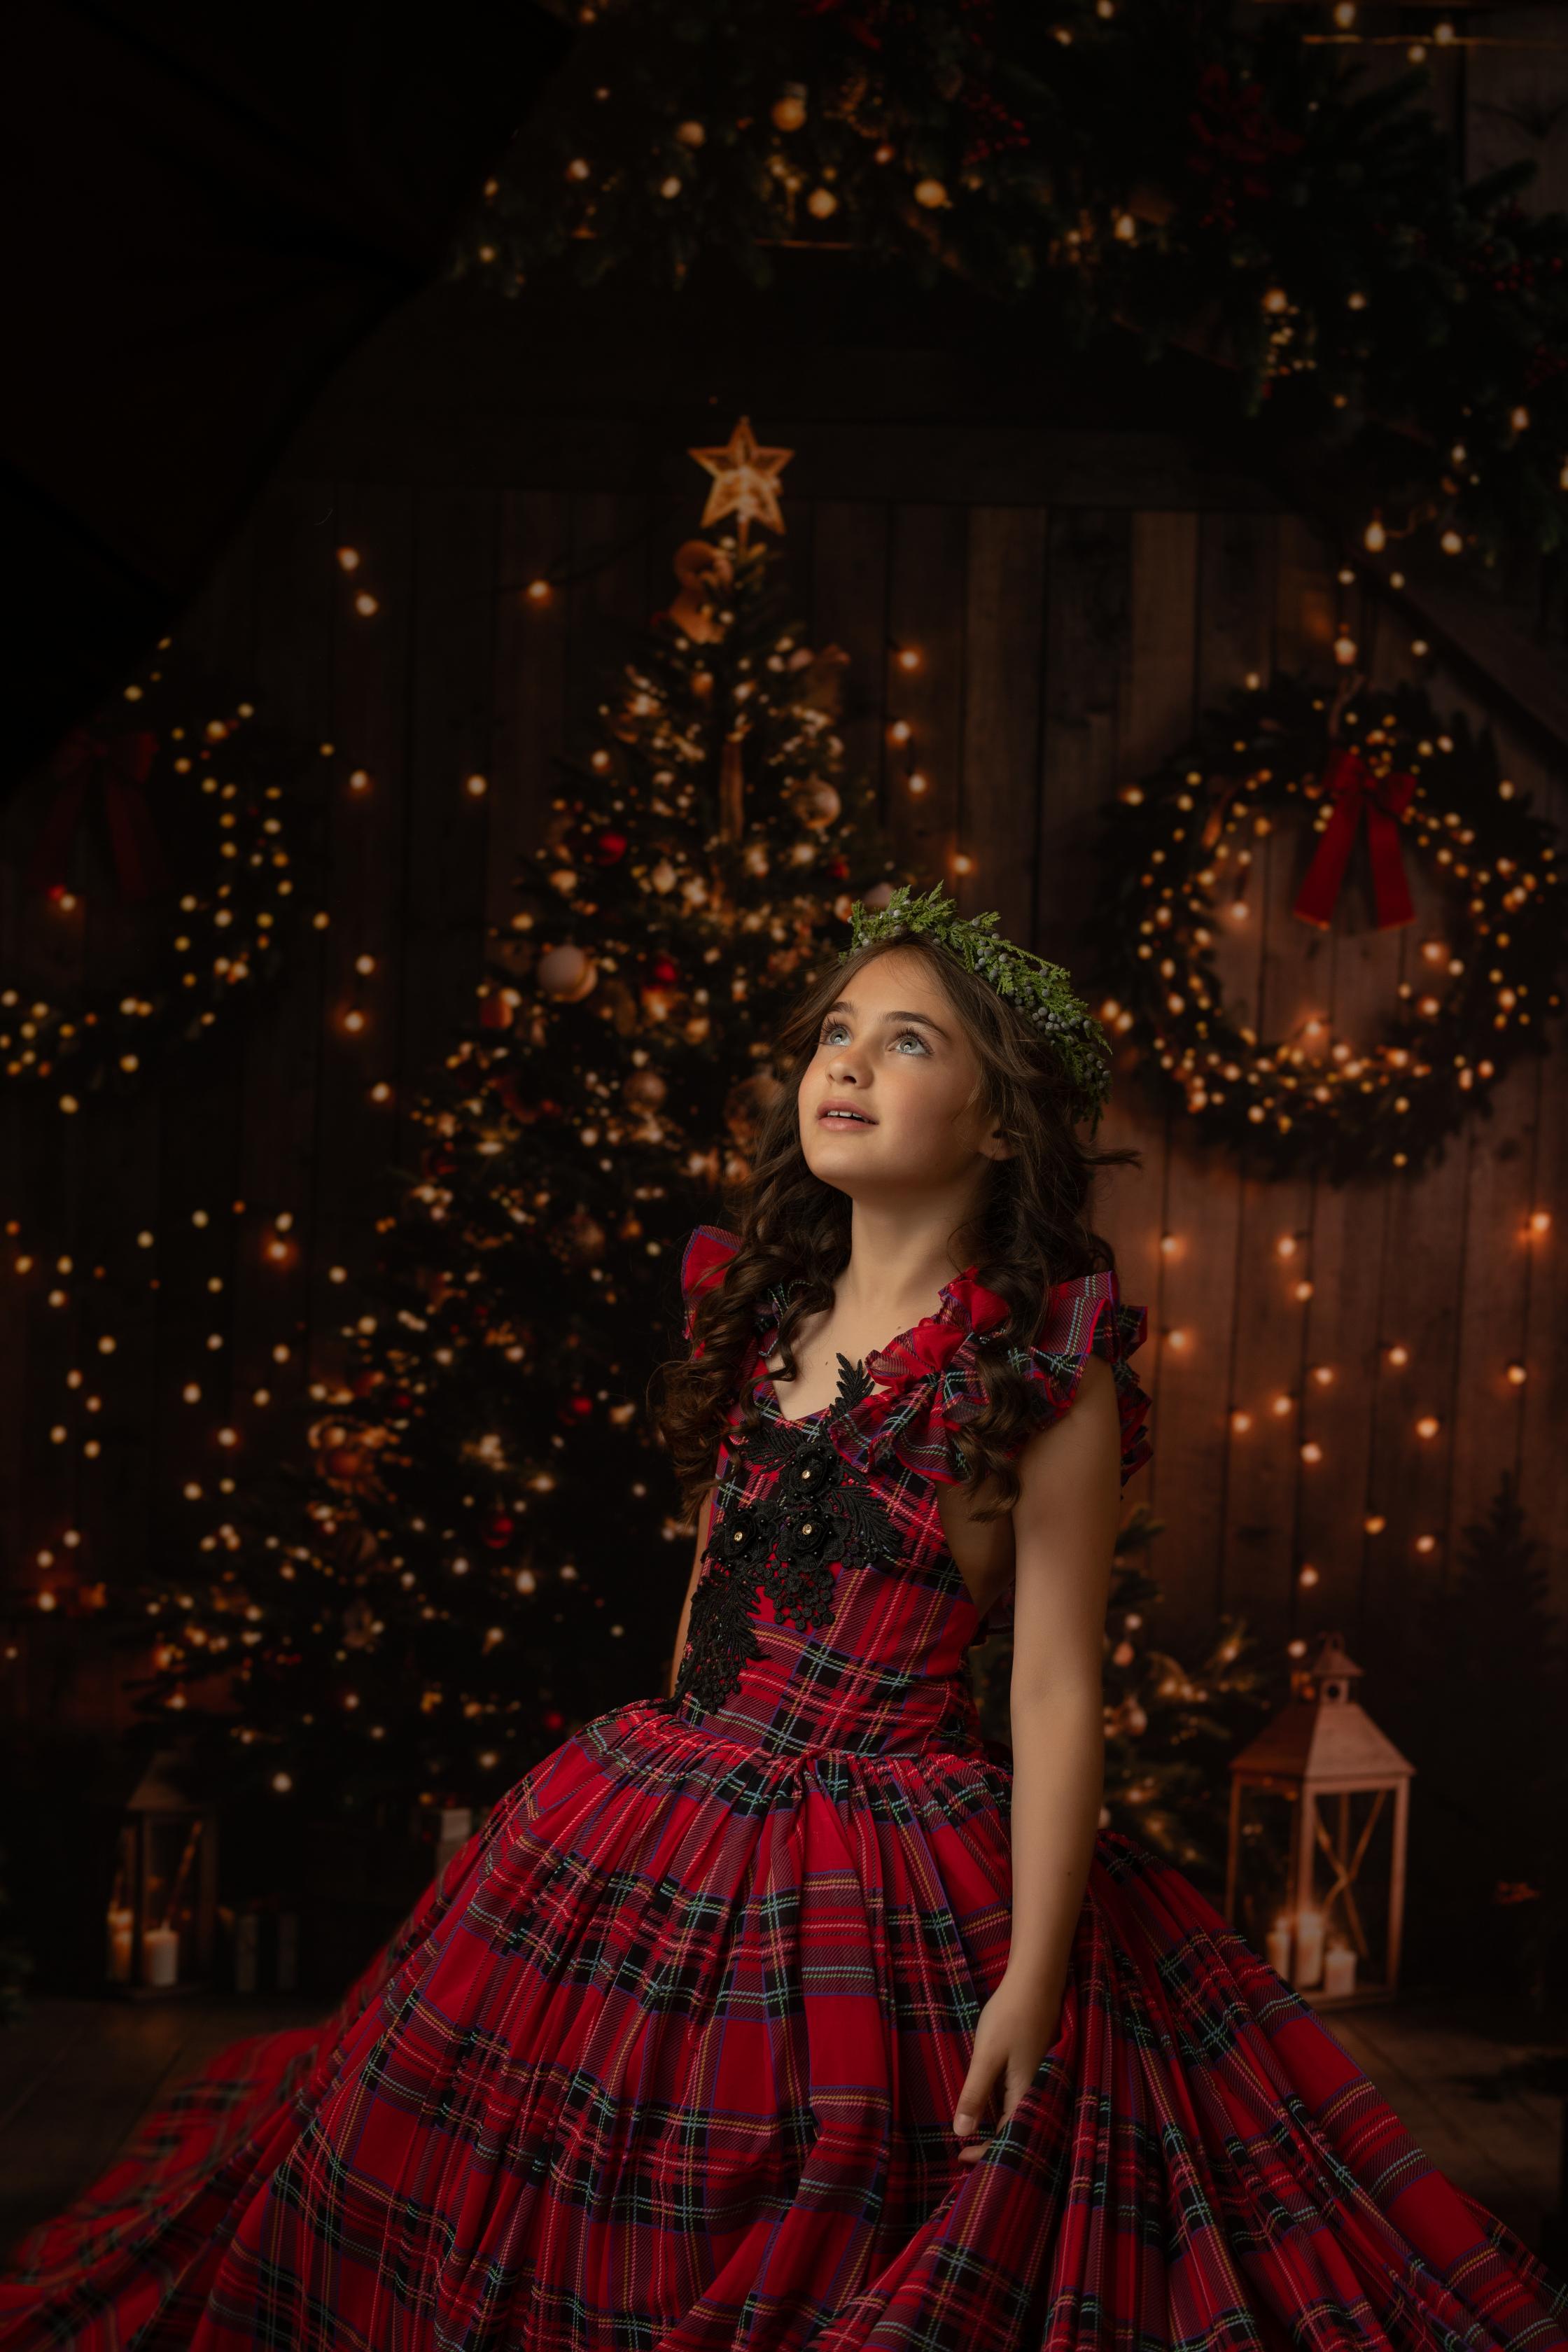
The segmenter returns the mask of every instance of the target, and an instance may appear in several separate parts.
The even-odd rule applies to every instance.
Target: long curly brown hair
[[[691,1340],[701,1355],[668,1360],[654,1374],[654,1420],[680,1484],[683,1508],[693,1522],[715,1477],[717,1446],[754,1331],[756,1313],[775,1286],[797,1282],[777,1332],[784,1378],[797,1373],[790,1334],[803,1318],[829,1309],[850,1252],[851,1201],[811,1172],[800,1143],[797,1094],[827,1011],[871,961],[892,950],[923,957],[967,1033],[980,1066],[980,1106],[1013,1142],[1012,1156],[994,1160],[981,1208],[955,1241],[979,1281],[1008,1301],[1007,1318],[978,1340],[976,1360],[988,1403],[955,1434],[970,1496],[993,1475],[996,1497],[978,1517],[994,1518],[1011,1507],[1019,1490],[1011,1455],[1035,1424],[1029,1381],[1008,1361],[1008,1349],[1034,1342],[1050,1285],[1115,1266],[1113,1249],[1087,1222],[1095,1170],[1142,1160],[1134,1148],[1087,1150],[1076,1133],[1049,1044],[1013,1006],[938,941],[906,934],[867,946],[829,968],[805,990],[776,1033],[773,1061],[783,1080],[763,1116],[746,1180],[725,1194],[722,1222],[740,1240],[721,1282],[710,1285],[694,1305]],[[748,1386],[731,1444],[747,1444],[762,1424]]]

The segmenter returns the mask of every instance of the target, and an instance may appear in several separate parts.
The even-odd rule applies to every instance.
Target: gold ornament
[[[576,1002],[588,995],[597,981],[597,968],[592,957],[575,944],[563,943],[546,951],[539,961],[536,975],[541,988],[558,1002]]]
[[[842,804],[839,793],[827,780],[813,775],[804,780],[790,794],[791,805],[799,822],[812,829],[821,830],[832,824],[841,813]]]
[[[725,633],[715,615],[718,600],[732,583],[733,568],[724,552],[702,540],[690,540],[677,550],[673,564],[679,587],[668,608],[668,616],[689,641],[709,644]]]

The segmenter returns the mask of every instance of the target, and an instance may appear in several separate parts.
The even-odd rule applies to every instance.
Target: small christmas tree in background
[[[760,1112],[778,1085],[768,1049],[776,1018],[833,951],[853,901],[890,876],[869,786],[845,781],[836,718],[844,656],[814,652],[777,612],[770,551],[752,526],[783,530],[776,480],[790,452],[758,449],[743,420],[726,448],[694,453],[713,478],[703,526],[733,517],[733,531],[679,550],[677,594],[602,707],[603,741],[557,799],[480,990],[477,1023],[457,1040],[415,1114],[428,1141],[380,1223],[379,1262],[345,1322],[342,1376],[317,1385],[310,1424],[286,1436],[276,1475],[205,1538],[200,1560],[142,1597],[132,1638],[155,1637],[153,1674],[138,1685],[143,1711],[192,1727],[227,1787],[294,1791],[321,1811],[387,1799],[490,1802],[576,1721],[664,1686],[692,1542],[651,1429],[645,1391],[679,1334],[679,1253],[692,1225],[714,1216],[720,1183],[744,1175]]]
[[[1203,1661],[1191,1666],[1148,1641],[1150,1613],[1162,1600],[1162,1589],[1147,1570],[1146,1554],[1164,1525],[1140,1504],[1118,1534],[1104,1645],[1104,1824],[1158,1850],[1210,1891],[1223,1886],[1229,1795],[1226,1763],[1272,1702],[1264,1672],[1245,1655],[1252,1646],[1241,1618],[1223,1617]],[[971,1670],[985,1734],[1004,1743],[1008,1739],[1008,1690],[1012,1663],[1011,1636],[1002,1631],[971,1654]]]
[[[1465,1528],[1451,1583],[1427,1593],[1402,1641],[1402,1676],[1391,1707],[1397,1740],[1419,1769],[1411,1822],[1409,1936],[1414,1970],[1425,1979],[1510,1991],[1539,2010],[1563,1993],[1568,1964],[1568,1677],[1560,1621],[1551,1609],[1549,1576],[1520,1505],[1516,1472],[1504,1472],[1485,1517]]]

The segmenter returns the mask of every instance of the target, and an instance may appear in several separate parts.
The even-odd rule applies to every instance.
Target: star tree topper
[[[778,478],[794,455],[794,450],[760,447],[746,416],[735,425],[727,446],[690,449],[688,453],[714,478],[700,520],[704,527],[733,513],[738,517],[738,542],[744,547],[749,525],[753,521],[782,535],[784,526],[778,497]]]

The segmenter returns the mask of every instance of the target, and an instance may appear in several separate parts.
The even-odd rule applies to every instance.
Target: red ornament
[[[660,986],[670,986],[675,984],[680,977],[679,968],[668,956],[659,955],[655,958],[649,967],[649,979],[655,984]]]
[[[625,855],[629,838],[625,833],[605,829],[597,835],[595,843],[595,856],[601,865],[614,864]]]
[[[501,1549],[510,1541],[515,1530],[516,1520],[510,1513],[500,1511],[493,1514],[483,1532],[483,1541],[492,1549]]]

